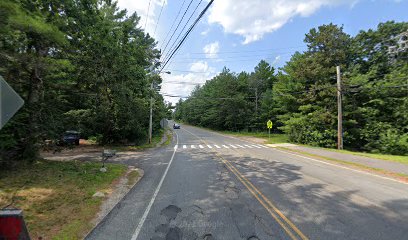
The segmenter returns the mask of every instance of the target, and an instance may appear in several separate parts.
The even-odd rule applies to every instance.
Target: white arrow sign
[[[4,126],[17,111],[23,106],[24,102],[24,101],[7,83],[0,75],[0,129]]]

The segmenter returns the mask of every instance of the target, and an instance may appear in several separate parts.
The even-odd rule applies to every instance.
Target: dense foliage
[[[1,160],[16,158],[23,159],[35,159],[38,149],[45,139],[58,139],[65,130],[79,130],[83,137],[94,136],[102,143],[126,142],[139,143],[147,141],[149,114],[149,100],[152,95],[155,99],[154,112],[154,127],[158,129],[160,119],[167,114],[167,108],[161,95],[149,88],[154,77],[156,82],[161,83],[160,77],[149,72],[153,70],[150,66],[158,59],[159,55],[155,41],[141,29],[137,27],[140,18],[134,13],[128,16],[125,10],[119,10],[114,0],[89,0],[85,1],[73,0],[60,1],[56,0],[1,0],[0,5],[0,75],[25,99],[25,105],[18,113],[0,132],[0,140]]]
[[[406,49],[395,56],[391,56],[388,51],[389,47],[397,44],[395,36],[408,30],[408,23],[387,22],[379,25],[376,30],[362,31],[353,37],[345,33],[342,27],[330,24],[311,29],[305,36],[304,42],[308,45],[305,52],[296,52],[286,64],[278,72],[265,61],[261,61],[251,73],[233,73],[226,69],[204,85],[195,89],[186,101],[180,100],[176,107],[175,117],[188,123],[220,130],[245,131],[254,131],[265,130],[267,120],[271,118],[274,123],[274,131],[287,133],[292,142],[335,148],[337,140],[337,108],[336,65],[342,68],[343,88],[344,142],[345,148],[396,154],[408,154],[408,58]]]

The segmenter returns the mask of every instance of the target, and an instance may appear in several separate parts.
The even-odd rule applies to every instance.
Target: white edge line
[[[177,141],[171,158],[163,175],[147,207],[134,233],[131,238],[132,240],[136,240],[139,235],[143,225],[146,219],[155,200],[162,185],[170,167],[173,160],[176,152],[177,150],[178,140],[178,136],[176,132],[175,132],[177,137]]]
[[[278,151],[296,156],[314,161],[333,166],[341,168],[350,170],[356,172],[376,177],[383,179],[392,181],[398,183],[405,184],[403,185],[408,185],[408,183],[391,178],[385,177],[380,175],[374,174],[368,172],[355,169],[343,166],[336,164],[334,164],[319,160],[311,158],[296,154],[285,151],[280,150],[274,147],[272,147],[266,146],[269,148]],[[248,143],[252,143],[251,142],[238,138],[235,137],[222,134],[210,130],[206,130],[214,134],[229,138]]]
[[[275,148],[274,150],[284,153],[307,159],[310,160],[328,165],[349,170],[356,172],[362,173],[368,175],[373,176],[387,180],[393,181],[399,183],[405,184],[408,185],[408,183],[403,182],[398,180],[374,174],[368,172],[362,171],[337,164],[329,163],[325,161],[318,160],[313,158],[307,157],[293,153],[292,153],[285,151],[280,150]]]

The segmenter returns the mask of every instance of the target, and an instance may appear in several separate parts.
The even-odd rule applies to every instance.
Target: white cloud
[[[206,55],[207,58],[213,58],[217,57],[217,53],[219,52],[219,43],[217,40],[216,42],[208,44],[204,46],[203,50]]]
[[[118,5],[120,9],[127,9],[129,15],[134,13],[132,12],[136,12],[141,18],[138,26],[144,28],[146,23],[146,31],[151,35],[153,34],[156,23],[159,13],[161,7],[163,3],[167,6],[167,0],[136,0],[138,1],[132,0],[118,0]],[[147,24],[146,19],[148,15]],[[150,3],[150,9],[149,6],[149,1]],[[148,10],[149,7],[149,12]]]
[[[174,74],[174,72],[170,75],[162,75],[163,79],[164,79],[162,84],[161,93],[176,96],[186,97],[190,95],[191,91],[195,88],[196,85],[203,85],[206,81],[212,79],[216,74],[214,68],[208,66],[208,63],[204,61],[199,61],[191,64],[190,69],[191,73],[183,74]],[[174,103],[178,102],[179,98],[173,97],[164,96],[166,101]],[[176,82],[181,82],[181,84],[176,84]]]
[[[209,31],[210,33],[210,28],[209,28],[205,30],[200,33],[200,34],[204,36],[208,35]]]
[[[279,54],[278,57],[277,55],[271,65],[274,66],[280,61],[281,57]]]
[[[209,23],[212,24],[217,23],[221,25],[226,33],[231,33],[240,35],[244,37],[243,45],[255,41],[260,40],[267,33],[273,32],[280,28],[293,18],[297,16],[306,17],[311,15],[318,10],[323,7],[335,6],[343,4],[348,4],[352,5],[359,0],[271,0],[267,1],[263,0],[238,1],[234,0],[223,0],[221,1],[215,1],[213,6],[211,7],[208,19]]]
[[[207,62],[203,61],[197,61],[199,62],[195,62],[191,64],[190,70],[194,72],[201,72],[199,73],[205,72],[209,72],[210,69]]]

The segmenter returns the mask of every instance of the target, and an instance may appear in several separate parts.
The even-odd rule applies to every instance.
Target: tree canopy
[[[194,90],[188,99],[179,101],[176,107],[175,117],[188,123],[220,130],[245,131],[265,131],[267,122],[270,118],[274,123],[274,131],[287,133],[291,142],[335,148],[337,140],[337,103],[336,66],[340,66],[342,71],[344,142],[345,148],[396,154],[408,154],[408,65],[407,48],[395,56],[391,56],[388,51],[389,47],[397,44],[395,36],[408,31],[408,23],[385,22],[378,25],[377,29],[360,32],[353,37],[345,33],[342,26],[331,24],[324,25],[311,29],[305,36],[304,40],[308,49],[303,52],[296,52],[286,64],[277,71],[263,59],[251,73],[234,73],[225,68],[223,72]]]
[[[154,96],[154,128],[159,129],[159,120],[169,112],[161,95],[149,88],[153,79],[159,84],[162,80],[148,70],[160,56],[155,40],[138,27],[140,17],[135,13],[129,14],[117,7],[116,1],[104,0],[79,1],[75,0],[60,1],[54,0],[2,0],[0,4],[0,75],[25,99],[25,105],[0,132],[0,141],[1,159],[36,159],[39,148],[45,139],[58,139],[65,130],[77,130],[81,132],[82,137],[96,137],[100,143],[128,142],[137,144],[147,141],[149,118],[149,98]]]

